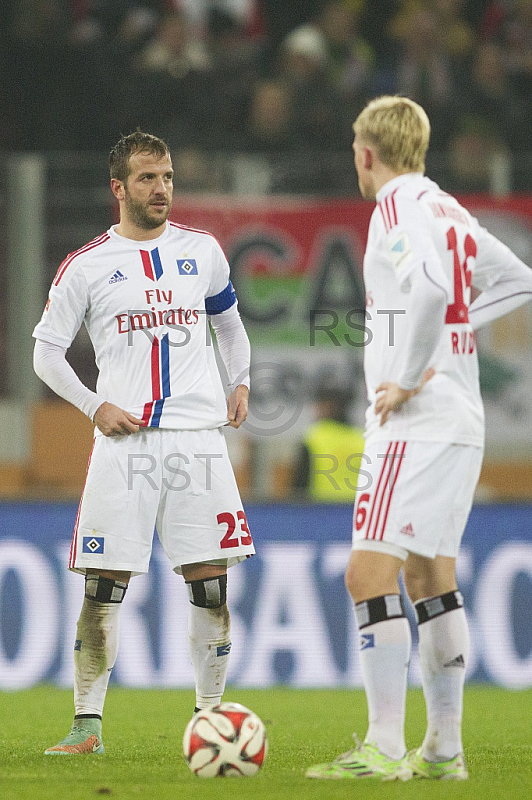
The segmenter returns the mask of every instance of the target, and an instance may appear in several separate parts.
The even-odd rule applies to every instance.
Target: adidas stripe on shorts
[[[456,557],[471,508],[483,458],[483,448],[445,442],[395,440],[374,442],[366,445],[359,475],[353,518],[353,549],[368,549],[386,552],[406,558],[409,552],[431,558],[437,555]]]

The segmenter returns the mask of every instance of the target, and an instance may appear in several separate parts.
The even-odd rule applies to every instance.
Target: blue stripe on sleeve
[[[213,296],[205,298],[205,306],[207,314],[214,315],[221,313],[229,308],[236,303],[236,296],[231,281],[230,281],[223,291]]]

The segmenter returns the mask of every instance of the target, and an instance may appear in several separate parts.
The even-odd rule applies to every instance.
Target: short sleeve
[[[35,338],[68,348],[72,342],[83,322],[89,303],[87,282],[81,268],[71,266],[70,270],[62,276],[60,283],[52,285],[42,317],[32,333]]]
[[[228,262],[220,246],[216,240],[213,240],[212,269],[211,278],[207,295],[205,299],[205,304],[206,310],[209,315],[218,314],[226,310],[236,303],[236,296],[230,278],[230,271]]]
[[[388,256],[392,262],[398,283],[401,288],[407,288],[415,271],[425,272],[427,278],[448,293],[449,287],[441,261],[431,233],[431,228],[428,220],[425,215],[425,211],[418,201],[408,197],[396,196],[398,223],[390,229],[386,236],[387,240]]]
[[[218,294],[205,299],[206,314],[213,315],[219,314],[227,310],[236,303],[236,295],[233,287],[231,281],[229,281],[226,287]]]

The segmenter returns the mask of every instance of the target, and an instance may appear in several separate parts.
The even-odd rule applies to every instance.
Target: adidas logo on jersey
[[[126,275],[125,277],[118,269],[109,280],[109,284],[113,284],[119,282],[124,281],[128,279]]]
[[[400,529],[400,533],[409,536],[414,537],[415,535],[412,524],[410,523],[409,523],[405,525]]]

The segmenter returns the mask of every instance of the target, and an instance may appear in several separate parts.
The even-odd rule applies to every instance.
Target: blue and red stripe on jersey
[[[165,399],[171,395],[170,383],[169,346],[169,335],[167,332],[160,340],[155,336],[153,337],[151,351],[151,366],[152,400],[144,405],[144,409],[142,419],[147,427],[159,427],[161,415],[164,405]]]
[[[150,251],[144,250],[140,250],[140,253],[145,274],[150,280],[155,281],[159,280],[163,273],[163,268],[158,248],[157,247]]]

